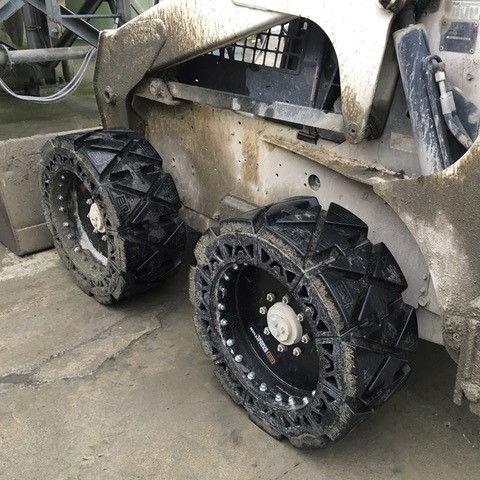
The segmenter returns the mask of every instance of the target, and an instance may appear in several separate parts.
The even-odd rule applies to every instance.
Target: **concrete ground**
[[[422,342],[419,352],[413,359],[414,372],[407,386],[376,414],[340,442],[320,451],[298,451],[288,443],[274,440],[249,421],[244,411],[228,398],[213,375],[211,365],[200,349],[192,322],[192,308],[188,301],[186,268],[174,279],[140,297],[128,300],[115,307],[103,307],[76,288],[53,249],[20,259],[0,246],[0,448],[0,479],[99,479],[338,479],[478,479],[480,468],[480,420],[451,402],[456,367],[441,347]]]

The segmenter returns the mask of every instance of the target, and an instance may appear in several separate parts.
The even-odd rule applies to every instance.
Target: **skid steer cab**
[[[45,145],[41,175],[43,209],[61,258],[82,290],[106,305],[141,292],[178,271],[184,249],[186,225],[203,233],[195,248],[196,264],[190,268],[191,300],[195,309],[194,323],[203,348],[221,384],[236,403],[244,407],[250,419],[275,438],[287,437],[295,447],[322,447],[341,438],[403,386],[411,370],[406,355],[416,349],[418,337],[444,346],[459,365],[454,401],[468,400],[474,413],[480,414],[480,174],[479,163],[480,50],[478,46],[480,0],[459,1],[363,0],[316,1],[267,0],[165,0],[118,29],[101,33],[94,84],[104,130],[56,138]]]

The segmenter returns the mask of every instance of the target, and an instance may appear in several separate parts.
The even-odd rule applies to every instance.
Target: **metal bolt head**
[[[63,182],[66,178],[65,175],[61,175],[60,178]]]
[[[219,303],[217,307],[219,311],[225,311],[226,309],[226,308],[225,304],[221,303]]]
[[[222,284],[220,284],[219,289],[219,291],[223,294],[225,294],[227,290],[225,286]]]
[[[86,204],[88,205],[92,205],[94,203],[92,199],[90,198],[86,200]]]
[[[59,206],[59,211],[62,212],[66,211],[65,210],[65,207],[61,206],[60,208]]]
[[[282,298],[282,302],[288,304],[290,301],[290,297],[288,295],[284,295]]]
[[[233,267],[233,270],[237,271],[239,268],[238,264],[233,264],[232,269]]]
[[[273,293],[268,293],[266,297],[267,301],[270,302],[274,302],[275,300],[275,294]]]
[[[220,322],[220,326],[225,327],[228,325],[228,321],[225,319],[221,319]]]
[[[281,344],[280,343],[277,347],[277,351],[281,353],[286,351],[287,347],[285,345]]]
[[[243,356],[239,354],[234,357],[236,362],[239,363],[241,363],[243,360]]]
[[[270,335],[270,331],[268,327],[266,327],[263,332],[265,335]]]
[[[70,234],[67,235],[67,239],[72,240],[74,237],[74,235],[70,233]]]
[[[275,397],[275,401],[278,403],[281,403],[283,399],[282,395],[279,393],[277,393]]]
[[[426,297],[422,295],[418,298],[418,304],[422,307],[426,307],[428,304],[429,303],[427,297]]]
[[[265,383],[261,383],[259,387],[260,391],[265,392],[267,391],[267,385]]]
[[[295,406],[295,401],[293,397],[289,397],[288,400],[288,404],[291,406]]]
[[[303,322],[304,320],[304,315],[302,313],[298,313],[300,314],[297,314],[297,319],[299,322]]]
[[[265,306],[261,306],[259,309],[259,313],[262,315],[266,315],[268,311],[268,310]]]
[[[230,274],[227,272],[223,275],[223,279],[226,281],[229,281],[231,278]]]
[[[226,340],[226,344],[228,347],[232,347],[234,344],[235,343],[233,339],[228,339]]]
[[[97,234],[98,232],[98,230],[94,228],[93,231],[94,234]]]
[[[63,222],[63,226],[65,227],[69,227],[70,225],[70,223],[68,222]]]
[[[298,357],[299,356],[302,354],[302,350],[298,347],[295,347],[293,350],[293,355]]]
[[[310,336],[308,334],[304,334],[301,339],[302,343],[306,344],[307,343],[310,341]]]
[[[107,235],[103,235],[101,238],[102,241],[107,241],[108,238]]]
[[[61,195],[60,195],[57,197],[59,201],[63,201],[64,199],[65,198]]]
[[[78,253],[79,252],[81,251],[81,248],[77,246],[77,247],[74,248],[74,251]]]
[[[247,374],[247,378],[251,381],[253,381],[255,378],[255,374],[254,372],[250,372]]]
[[[310,401],[308,397],[303,397],[302,401],[304,405],[307,405],[309,402]]]

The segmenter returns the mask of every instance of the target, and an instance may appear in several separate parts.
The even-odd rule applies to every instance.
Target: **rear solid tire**
[[[137,138],[131,130],[114,129],[76,134],[54,138],[45,145],[41,164],[40,181],[43,211],[57,250],[64,264],[80,288],[101,303],[110,304],[130,295],[147,290],[154,284],[178,271],[181,264],[181,254],[185,245],[185,226],[177,214],[181,204],[172,177],[163,171],[161,157],[146,140]],[[92,202],[97,206],[103,223],[102,232],[98,232],[87,217]]]
[[[343,437],[360,421],[379,407],[404,384],[410,372],[405,353],[416,350],[418,333],[414,308],[403,303],[401,293],[407,286],[399,267],[384,244],[373,245],[367,238],[367,226],[352,213],[333,203],[325,213],[314,197],[299,197],[259,209],[221,223],[220,228],[208,230],[199,241],[195,250],[197,265],[191,269],[191,300],[195,307],[195,325],[204,350],[213,362],[215,374],[234,401],[245,408],[253,421],[275,438],[287,437],[294,446],[300,448],[318,448]],[[272,306],[272,297],[285,298],[296,314],[303,314],[302,332],[310,337],[307,344],[300,342],[277,353],[278,340],[267,330],[262,305]],[[302,351],[300,356],[291,355],[295,346]]]

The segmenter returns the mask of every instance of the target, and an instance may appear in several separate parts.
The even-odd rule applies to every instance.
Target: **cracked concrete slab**
[[[31,378],[33,383],[46,383],[64,379],[81,378],[92,374],[107,360],[115,357],[144,335],[151,333],[160,326],[156,317],[140,320],[134,317],[123,320],[117,323],[107,330],[88,342],[73,349],[60,356],[54,358],[40,366]]]

